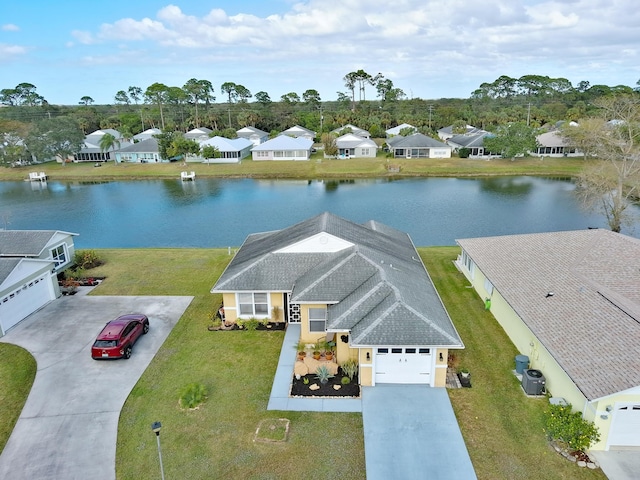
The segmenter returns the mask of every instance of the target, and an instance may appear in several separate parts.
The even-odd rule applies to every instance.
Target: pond
[[[583,212],[573,194],[574,184],[568,180],[531,177],[492,177],[488,178],[431,178],[392,180],[384,179],[333,181],[304,181],[198,178],[194,183],[175,180],[88,182],[0,182],[0,228],[17,229],[54,229],[78,233],[75,246],[82,248],[191,247],[218,247],[239,246],[249,233],[283,228],[327,210],[358,223],[373,219],[409,233],[417,246],[454,245],[457,238],[605,227],[603,216]]]

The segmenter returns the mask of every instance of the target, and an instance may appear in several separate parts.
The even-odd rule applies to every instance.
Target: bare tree
[[[633,223],[633,219],[627,208],[637,201],[640,191],[640,98],[634,95],[612,96],[598,101],[596,105],[600,108],[601,128],[594,132],[594,150],[597,160],[590,162],[578,176],[578,193],[584,205],[604,213],[611,231],[620,232],[622,225]]]

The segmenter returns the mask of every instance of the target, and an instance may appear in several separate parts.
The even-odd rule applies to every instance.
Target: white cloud
[[[3,24],[1,28],[4,31],[20,31],[20,27],[14,24]]]
[[[28,48],[23,46],[17,45],[11,45],[0,43],[0,61],[3,61],[13,59],[17,57],[24,56],[29,50]]]

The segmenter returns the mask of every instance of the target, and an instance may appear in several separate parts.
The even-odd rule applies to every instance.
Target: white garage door
[[[431,384],[432,358],[430,348],[406,347],[384,347],[376,349],[375,362],[375,383],[425,384]]]
[[[617,404],[614,409],[613,417],[608,440],[609,446],[640,446],[640,404]]]
[[[29,282],[21,288],[0,299],[0,325],[2,328],[2,333],[6,333],[7,330],[55,298],[50,284],[51,280],[47,274],[37,279]]]

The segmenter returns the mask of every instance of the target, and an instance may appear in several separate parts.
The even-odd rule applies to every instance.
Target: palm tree
[[[105,133],[99,143],[101,153],[105,153],[105,151],[108,155],[109,150],[114,150],[120,147],[120,141],[113,135],[109,133]],[[114,163],[117,163],[116,159],[114,154]]]

